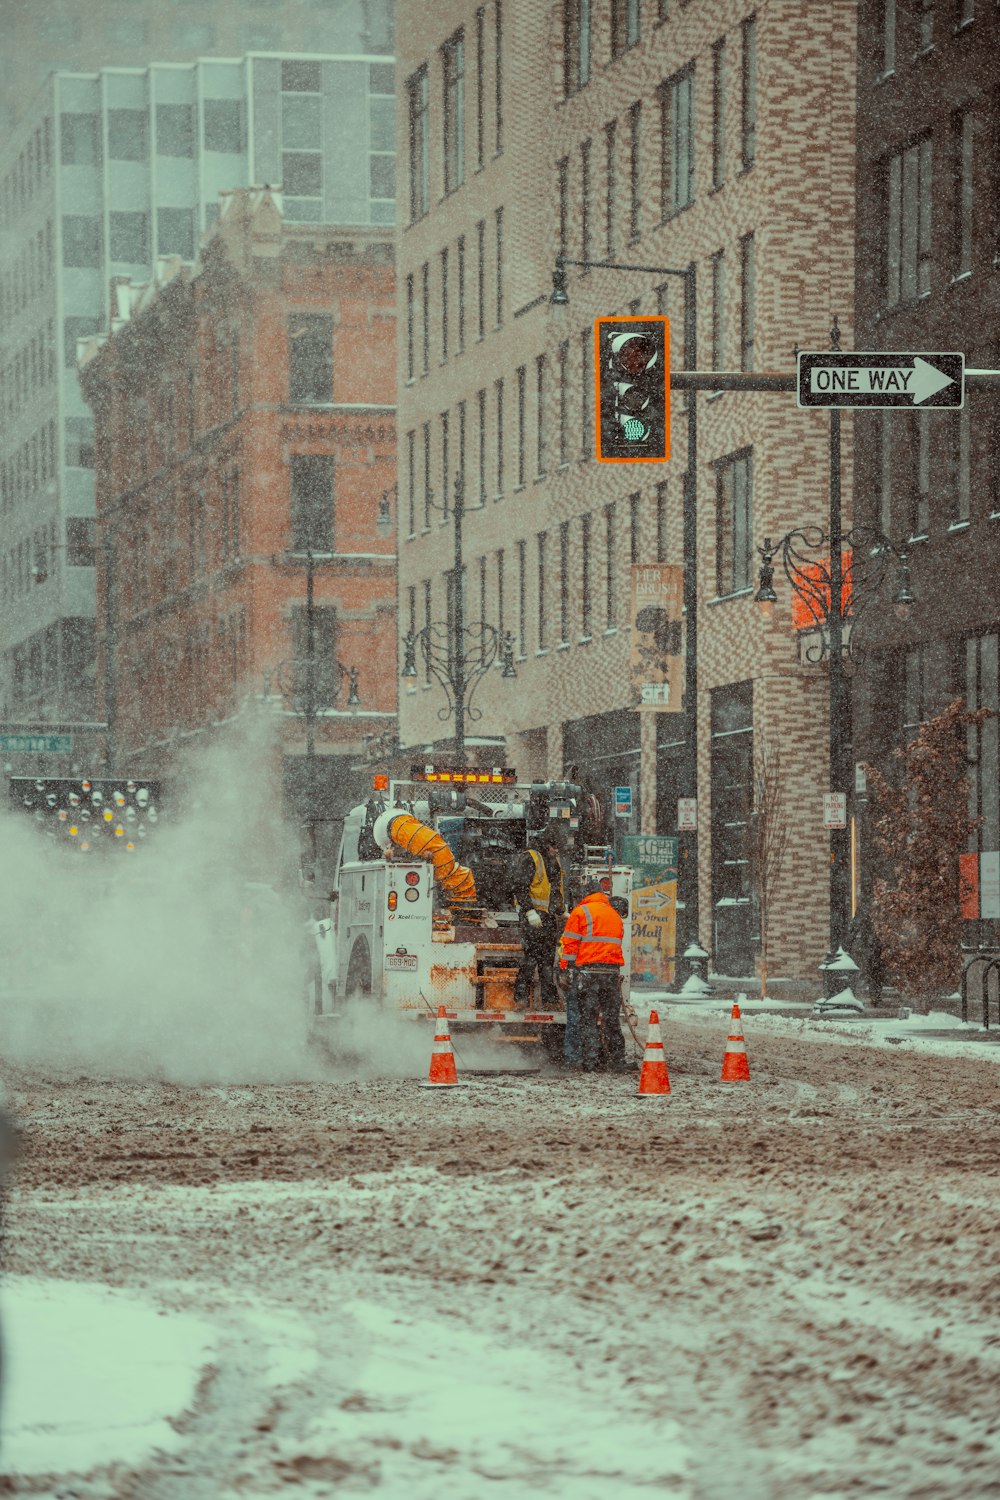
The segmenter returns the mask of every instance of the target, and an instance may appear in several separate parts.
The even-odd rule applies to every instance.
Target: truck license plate
[[[418,964],[417,954],[388,954],[385,958],[385,969],[390,970],[416,971]]]

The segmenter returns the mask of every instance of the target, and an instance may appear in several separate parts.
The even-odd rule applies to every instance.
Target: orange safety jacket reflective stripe
[[[624,926],[622,919],[610,904],[608,896],[602,891],[585,897],[571,912],[560,942],[559,963],[561,970],[574,965],[579,969],[593,965],[624,966],[623,946]]]

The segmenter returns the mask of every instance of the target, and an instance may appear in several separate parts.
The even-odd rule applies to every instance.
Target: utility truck
[[[534,993],[527,1008],[514,1005],[514,982],[522,953],[512,879],[519,854],[543,831],[555,831],[565,875],[567,913],[587,880],[598,879],[626,921],[622,998],[627,1001],[630,966],[631,868],[614,864],[598,798],[571,782],[520,783],[513,769],[447,769],[432,765],[413,765],[406,781],[377,777],[373,797],[346,815],[332,904],[326,983],[317,1018],[335,1016],[342,1002],[360,996],[429,1023],[442,1003],[454,1030],[489,1029],[501,1040],[541,1043],[548,1051],[561,1052],[565,1009],[544,1009]]]

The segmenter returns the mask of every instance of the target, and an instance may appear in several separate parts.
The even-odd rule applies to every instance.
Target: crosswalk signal
[[[669,320],[663,316],[602,317],[595,320],[595,372],[598,462],[662,462],[670,457],[669,360]]]

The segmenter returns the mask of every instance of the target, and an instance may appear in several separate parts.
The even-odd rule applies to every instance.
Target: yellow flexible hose
[[[475,881],[471,870],[459,864],[441,834],[409,814],[403,814],[389,822],[388,831],[393,841],[408,853],[432,863],[435,875],[449,903],[474,903],[476,899]]]

